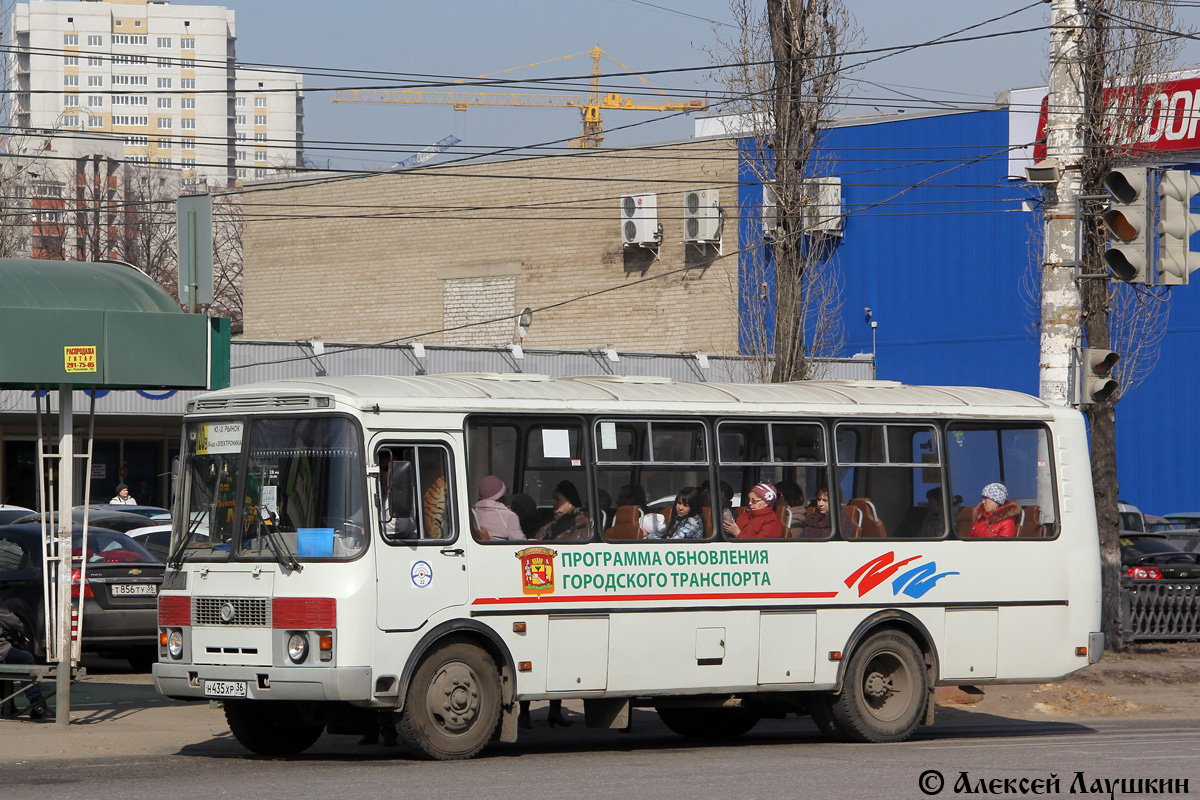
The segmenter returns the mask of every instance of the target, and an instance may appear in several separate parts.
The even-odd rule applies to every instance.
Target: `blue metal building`
[[[1009,177],[1009,109],[998,108],[980,111],[843,120],[828,130],[824,154],[832,160],[820,173],[841,178],[843,237],[831,255],[841,275],[846,354],[876,351],[879,378],[914,384],[977,385],[1038,393],[1039,311],[1037,264],[1041,257],[1041,208],[1021,201],[1040,198],[1041,190]],[[1199,509],[1200,461],[1191,457],[1188,443],[1200,441],[1200,419],[1186,412],[1200,380],[1190,368],[1200,339],[1200,284],[1171,290],[1169,326],[1157,365],[1145,381],[1128,392],[1117,406],[1118,474],[1121,496],[1150,514]],[[762,185],[751,163],[756,148],[743,140],[739,199],[742,252],[739,270],[745,284],[756,243],[762,242]],[[742,285],[743,320],[757,288]]]

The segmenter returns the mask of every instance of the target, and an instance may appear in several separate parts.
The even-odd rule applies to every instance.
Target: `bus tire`
[[[865,742],[898,742],[908,738],[923,718],[928,692],[928,675],[922,652],[908,635],[894,630],[884,630],[870,636],[856,648],[847,666],[840,694],[835,697],[830,708],[836,729],[852,741]]]
[[[664,725],[673,732],[686,738],[707,741],[727,741],[741,737],[755,727],[761,717],[758,713],[744,708],[728,707],[703,708],[657,707],[656,711]]]
[[[811,719],[824,737],[831,742],[844,742],[849,739],[840,728],[832,713],[832,704],[835,699],[833,695],[821,693],[810,696],[806,701]]]
[[[307,721],[290,702],[282,701],[259,701],[226,699],[223,704],[228,726],[238,742],[251,751],[264,756],[285,756],[300,753],[313,745],[323,732],[323,726]]]
[[[435,647],[424,659],[416,671],[407,693],[404,710],[397,727],[401,738],[418,756],[438,760],[467,759],[477,754],[491,739],[499,724],[501,707],[501,685],[497,666],[489,655],[476,646],[461,641]]]

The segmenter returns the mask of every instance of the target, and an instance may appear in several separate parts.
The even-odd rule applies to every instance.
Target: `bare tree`
[[[1080,166],[1083,196],[1104,195],[1100,179],[1114,167],[1146,160],[1145,150],[1131,147],[1153,112],[1147,101],[1158,93],[1166,69],[1178,59],[1184,39],[1169,33],[1178,29],[1174,1],[1146,3],[1139,0],[1080,0],[1081,16],[1079,77],[1083,92],[1082,130],[1084,151]],[[1082,325],[1087,347],[1113,349],[1122,356],[1116,374],[1121,390],[1117,395],[1084,408],[1091,433],[1092,471],[1102,551],[1103,627],[1108,642],[1121,646],[1120,564],[1115,404],[1154,368],[1169,314],[1169,298],[1156,290],[1099,279],[1081,280]],[[1097,212],[1082,215],[1080,266],[1083,275],[1104,275],[1107,271],[1102,259],[1107,236]]]
[[[229,317],[235,329],[241,325],[243,306],[242,273],[243,259],[243,213],[242,194],[234,192],[214,196],[213,206],[214,298],[209,315]]]
[[[177,178],[174,172],[131,165],[125,169],[123,198],[120,207],[123,216],[119,252],[121,259],[140,268],[174,297],[178,302],[176,228],[176,202],[178,194]]]
[[[838,239],[805,225],[822,216],[840,216],[840,209],[821,209],[820,179],[832,172],[831,154],[821,149],[821,125],[831,117],[842,77],[842,51],[859,36],[842,0],[768,0],[765,11],[757,11],[753,0],[732,0],[731,9],[739,30],[732,39],[718,39],[719,68],[730,95],[724,107],[740,122],[740,132],[746,134],[744,158],[764,189],[764,241],[747,243],[740,297],[742,346],[756,357],[758,378],[779,382],[817,377],[818,360],[838,354],[842,345],[840,278],[830,258]]]

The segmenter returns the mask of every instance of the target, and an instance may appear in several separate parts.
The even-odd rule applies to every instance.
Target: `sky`
[[[445,105],[331,103],[332,86],[366,88],[412,80],[415,73],[449,80],[501,73],[508,79],[572,78],[584,95],[592,64],[586,52],[597,46],[632,71],[679,70],[645,77],[670,98],[716,97],[721,86],[709,71],[719,36],[734,32],[728,0],[443,0],[439,2],[328,0],[227,0],[236,14],[237,52],[240,62],[305,68],[305,147],[312,162],[348,168],[386,168],[422,147],[454,134],[462,140],[457,151],[483,152],[567,140],[581,131],[579,112],[571,108],[470,108],[462,112]],[[928,108],[943,104],[988,103],[1004,89],[1045,84],[1049,3],[1024,0],[845,0],[861,34],[846,63],[863,65],[847,77],[842,114],[894,112],[897,107]],[[633,145],[691,137],[694,118],[679,113],[622,111],[604,112],[607,145]],[[922,44],[975,25],[960,36],[995,35],[985,40],[918,47],[906,52],[870,53],[858,51]],[[636,78],[607,77],[605,83],[628,88],[643,87]],[[540,92],[540,86],[493,89],[500,92]],[[622,68],[607,59],[601,63],[606,75]],[[360,71],[383,73],[378,84]],[[503,72],[535,63],[542,66]],[[1200,51],[1187,52],[1195,63]]]

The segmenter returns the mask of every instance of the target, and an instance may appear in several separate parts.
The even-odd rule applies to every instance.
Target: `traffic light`
[[[1118,383],[1113,377],[1113,371],[1120,358],[1117,353],[1107,350],[1095,348],[1087,348],[1083,350],[1082,403],[1086,404],[1102,402],[1113,396],[1118,390]]]
[[[1200,253],[1190,253],[1190,236],[1200,229],[1200,215],[1190,213],[1192,199],[1200,190],[1200,180],[1184,169],[1163,172],[1159,190],[1161,200],[1157,230],[1158,234],[1158,256],[1156,264],[1162,285],[1187,285],[1190,272],[1200,267]]]
[[[1146,235],[1151,212],[1148,203],[1148,169],[1143,167],[1113,169],[1104,175],[1101,182],[1113,198],[1107,210],[1103,212],[1102,218],[1112,240],[1112,246],[1103,253],[1103,259],[1117,280],[1128,283],[1149,283],[1154,279],[1148,274],[1150,238]]]

